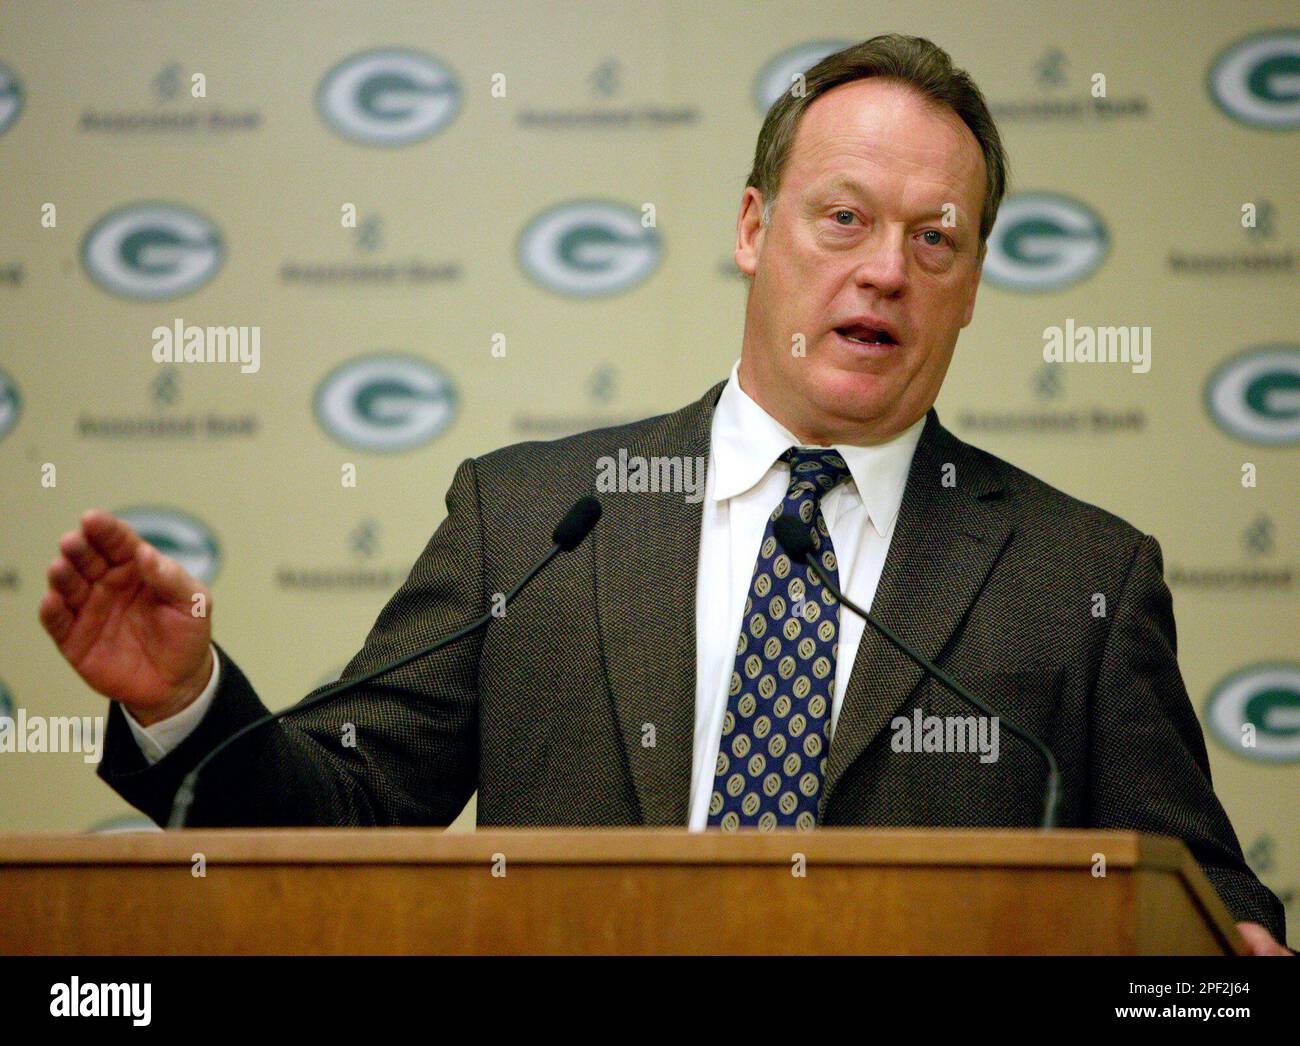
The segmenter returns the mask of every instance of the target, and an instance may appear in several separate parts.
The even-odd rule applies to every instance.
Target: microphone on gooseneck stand
[[[1047,766],[1041,827],[1048,830],[1056,826],[1059,800],[1059,771],[1053,754],[1038,738],[1009,719],[999,714],[916,651],[868,612],[855,604],[843,594],[813,552],[814,546],[809,528],[794,516],[783,515],[773,523],[774,536],[792,561],[806,564],[817,576],[836,601],[864,620],[899,651],[963,700],[988,716],[997,718],[1001,724],[1036,750]]]
[[[248,724],[225,739],[208,752],[184,778],[174,797],[167,828],[182,828],[195,798],[199,776],[209,763],[236,741],[256,730],[289,715],[328,701],[422,657],[428,656],[465,637],[484,628],[560,553],[573,550],[585,539],[601,517],[602,509],[596,497],[584,496],[573,505],[553,532],[553,546],[525,575],[505,597],[496,614],[490,610],[474,621],[455,632],[413,652],[347,682],[341,682],[278,712],[268,714]]]

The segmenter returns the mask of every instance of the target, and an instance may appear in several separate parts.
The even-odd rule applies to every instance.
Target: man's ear
[[[972,320],[978,291],[982,274],[982,267],[985,255],[984,245],[982,245],[975,270],[971,278],[972,282],[968,301],[961,325],[962,328],[966,327]]]
[[[734,256],[735,263],[742,273],[751,278],[755,275],[764,235],[766,230],[762,223],[763,198],[759,190],[751,186],[746,188],[741,201],[737,223]]]

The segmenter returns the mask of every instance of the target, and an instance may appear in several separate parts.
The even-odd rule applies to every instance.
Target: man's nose
[[[883,295],[894,296],[901,292],[905,286],[907,265],[905,235],[902,229],[882,228],[864,244],[854,272],[855,282],[861,287],[872,287]]]

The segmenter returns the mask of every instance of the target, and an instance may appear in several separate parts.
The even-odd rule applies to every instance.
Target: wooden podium
[[[172,833],[0,835],[0,954],[1228,954],[1245,952],[1231,917],[1181,842],[1127,832],[987,830],[868,830],[821,828],[809,833],[695,834],[676,829],[488,830],[465,834],[413,829],[190,830]]]

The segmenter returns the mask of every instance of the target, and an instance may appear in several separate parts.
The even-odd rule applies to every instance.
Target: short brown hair
[[[1006,191],[1008,163],[999,133],[981,92],[967,72],[954,68],[949,54],[926,38],[896,34],[876,36],[825,57],[805,73],[799,91],[787,90],[770,107],[758,136],[754,163],[746,185],[760,190],[764,201],[764,222],[768,219],[779,188],[782,171],[790,153],[802,115],[817,98],[839,85],[871,77],[884,77],[908,85],[934,104],[946,106],[959,116],[975,136],[983,154],[986,171],[986,186],[980,221],[979,241],[982,252]]]

